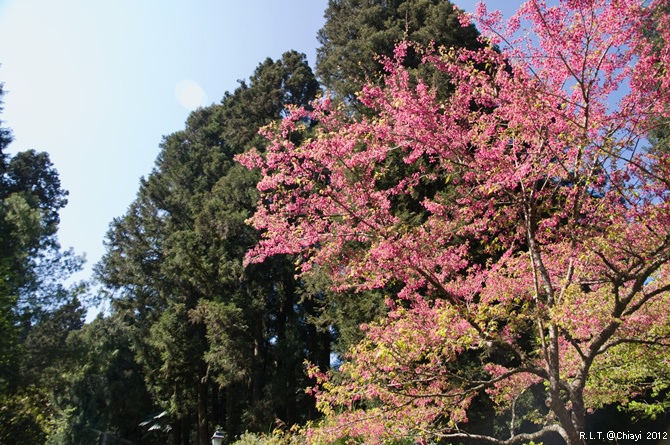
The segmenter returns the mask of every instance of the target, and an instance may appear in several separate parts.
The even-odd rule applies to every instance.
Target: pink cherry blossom
[[[337,382],[318,374],[319,385],[313,391],[326,420],[304,431],[313,444],[341,437],[360,437],[373,444],[396,437],[457,439],[468,437],[468,410],[475,399],[486,393],[500,412],[532,417],[538,426],[535,433],[519,434],[513,419],[508,438],[475,437],[489,443],[508,444],[539,440],[546,432],[558,432],[570,445],[579,443],[586,413],[609,403],[628,404],[650,379],[667,383],[670,327],[670,154],[645,150],[647,135],[670,114],[670,25],[668,0],[561,0],[554,7],[541,0],[528,0],[506,24],[482,4],[471,17],[491,46],[478,51],[446,49],[427,50],[424,60],[449,76],[452,94],[442,99],[427,83],[415,82],[400,63],[410,43],[399,44],[395,60],[388,61],[384,87],[365,86],[359,100],[374,112],[357,118],[325,99],[311,110],[295,109],[280,123],[264,130],[271,143],[265,153],[250,152],[237,158],[248,167],[261,169],[259,208],[250,221],[264,236],[246,260],[255,262],[276,254],[298,254],[302,274],[316,266],[329,272],[334,289],[401,289],[390,297],[390,316],[367,326],[366,339],[352,350]],[[411,221],[394,207],[400,197],[416,197],[428,184],[438,191],[421,197],[422,217]],[[516,399],[542,388],[547,399],[530,412],[517,412]],[[459,361],[474,354],[482,362],[479,376],[459,371]],[[407,174],[397,178],[397,162],[407,167]],[[308,132],[306,122],[319,122]]]

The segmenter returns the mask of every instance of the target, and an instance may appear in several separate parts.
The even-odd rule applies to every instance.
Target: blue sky
[[[3,125],[12,129],[15,138],[9,153],[31,149],[48,152],[59,173],[63,187],[70,191],[69,204],[61,213],[60,242],[88,258],[87,267],[79,278],[88,279],[91,267],[104,254],[103,239],[112,218],[123,215],[137,192],[140,178],[151,171],[162,136],[181,130],[191,108],[220,101],[224,93],[235,89],[238,79],[246,79],[265,57],[279,58],[283,52],[292,49],[305,53],[313,68],[317,44],[316,33],[323,24],[327,0],[113,0],[0,0],[0,79],[5,88]],[[521,1],[488,1],[490,9],[504,8],[507,12]],[[475,0],[462,0],[455,3],[467,11],[474,10]]]

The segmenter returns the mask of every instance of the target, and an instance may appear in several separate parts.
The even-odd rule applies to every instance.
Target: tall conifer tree
[[[137,327],[138,357],[146,369],[150,390],[167,411],[173,423],[173,443],[183,445],[196,430],[199,444],[207,443],[211,432],[210,418],[226,426],[231,435],[250,429],[268,429],[277,417],[289,423],[301,420],[307,403],[299,389],[305,386],[302,367],[305,338],[291,264],[281,259],[269,266],[244,268],[242,264],[244,253],[257,242],[257,233],[244,222],[253,212],[257,196],[255,188],[258,175],[234,164],[233,156],[253,146],[263,148],[263,139],[258,136],[258,129],[281,118],[288,105],[306,106],[315,98],[319,87],[303,55],[291,50],[276,61],[269,59],[261,63],[248,82],[244,82],[232,93],[227,93],[221,103],[197,110],[190,115],[185,128],[164,138],[154,171],[142,182],[137,198],[126,215],[113,222],[108,236],[107,253],[97,268],[98,274],[108,288],[116,292],[115,309],[128,312]]]

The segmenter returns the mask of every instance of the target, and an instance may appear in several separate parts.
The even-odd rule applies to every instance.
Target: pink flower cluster
[[[638,384],[655,371],[638,361],[648,357],[651,368],[668,366],[653,357],[653,351],[667,351],[670,321],[662,308],[670,304],[670,153],[643,150],[650,131],[670,117],[670,29],[668,0],[562,0],[552,8],[542,0],[528,0],[507,24],[480,4],[472,18],[492,46],[476,51],[441,49],[427,52],[424,61],[448,75],[451,94],[443,99],[429,84],[414,81],[401,62],[410,43],[399,44],[383,87],[366,86],[359,100],[373,112],[355,118],[325,98],[311,110],[293,109],[285,120],[264,130],[271,143],[265,153],[252,152],[237,157],[246,167],[261,169],[261,203],[250,221],[264,236],[247,261],[260,261],[271,254],[299,254],[303,273],[317,267],[329,272],[335,289],[400,289],[388,319],[369,326],[366,340],[352,351],[340,384],[326,383],[317,392],[321,408],[330,415],[323,427],[330,435],[369,437],[436,434],[458,438],[472,400],[484,391],[505,410],[514,398],[543,382],[550,408],[538,407],[535,416],[545,416],[541,427],[558,432],[571,444],[579,434],[587,410],[613,401],[626,402]],[[466,351],[480,351],[484,378],[458,374],[457,363]],[[629,371],[630,378],[608,379],[606,369],[612,362]],[[487,362],[490,351],[504,351],[509,363]],[[409,216],[399,203],[413,200],[420,210]],[[607,395],[597,387],[605,382],[610,386]]]

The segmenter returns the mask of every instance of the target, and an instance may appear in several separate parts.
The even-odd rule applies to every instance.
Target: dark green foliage
[[[422,46],[480,48],[479,33],[473,26],[462,28],[457,17],[459,13],[451,2],[444,0],[395,0],[385,1],[363,0],[331,0],[325,13],[326,23],[317,36],[321,44],[317,54],[317,73],[324,84],[338,99],[343,100],[351,107],[354,113],[367,111],[357,101],[355,95],[364,85],[371,82],[381,84],[384,73],[382,57],[392,58],[397,44],[404,40],[415,42]],[[386,306],[383,294],[370,293],[350,295],[323,291],[329,286],[314,276],[310,292],[319,295],[323,302],[318,321],[322,326],[331,326],[336,338],[336,349],[341,353],[360,340],[364,334],[359,328],[360,324],[369,322],[384,315]],[[422,222],[426,212],[421,203],[426,198],[432,198],[437,194],[447,195],[449,191],[448,178],[431,178],[415,188],[413,195],[397,195],[393,203],[394,211],[408,229]],[[402,149],[391,152],[379,170],[385,172],[379,175],[376,183],[378,188],[385,189],[395,186],[402,179],[418,171],[419,161],[410,165],[404,162]],[[411,47],[404,62],[416,76],[437,89],[439,94],[449,94],[445,76],[421,64],[421,55]],[[420,163],[427,173],[422,176],[429,178],[435,160],[424,155]],[[392,297],[395,290],[389,288],[385,294]]]
[[[379,82],[384,72],[379,56],[393,57],[395,46],[402,40],[416,42],[425,47],[433,43],[438,47],[463,47],[475,49],[479,46],[477,30],[472,26],[463,29],[458,20],[458,13],[451,2],[444,0],[330,0],[325,15],[326,23],[317,35],[321,45],[317,53],[317,74],[323,84],[340,98],[349,101],[355,100],[355,95],[366,82]],[[420,55],[411,53],[404,63],[409,67],[416,68],[420,65]],[[427,82],[437,73],[425,71],[418,73]]]
[[[123,322],[120,316],[99,317],[93,322],[68,336],[67,347],[76,354],[79,366],[72,366],[64,376],[63,389],[58,393],[57,402],[61,416],[57,425],[57,433],[50,438],[50,444],[85,444],[100,431],[110,433],[123,439],[145,444],[164,443],[164,441],[152,441],[163,437],[145,437],[146,430],[141,427],[137,419],[143,419],[149,413],[156,410],[146,389],[142,370],[135,357],[130,329]]]
[[[37,288],[37,270],[43,259],[55,255],[59,248],[55,235],[57,230],[59,210],[65,206],[67,193],[61,187],[57,172],[50,161],[47,153],[39,153],[33,150],[19,153],[11,158],[4,152],[12,139],[11,132],[7,129],[0,127],[0,277],[0,299],[11,306],[18,304],[19,300]],[[0,111],[3,92],[0,84]]]
[[[154,171],[142,184],[138,197],[125,217],[114,221],[108,236],[107,253],[96,270],[102,282],[115,293],[115,308],[133,328],[132,332],[137,362],[141,364],[149,392],[161,409],[166,410],[175,424],[185,422],[206,403],[199,390],[207,369],[203,357],[206,346],[203,327],[190,322],[189,315],[200,299],[212,298],[219,284],[212,254],[217,247],[209,244],[195,228],[196,214],[218,180],[232,164],[232,149],[218,138],[221,128],[217,120],[218,106],[195,110],[188,119],[186,129],[164,138]],[[201,443],[206,433],[201,431]],[[200,422],[207,421],[202,415]]]
[[[164,137],[154,170],[142,183],[137,197],[126,215],[112,222],[108,235],[106,254],[95,272],[113,299],[113,309],[128,327],[133,343],[134,360],[141,366],[147,389],[158,409],[167,413],[161,419],[171,425],[170,439],[173,444],[208,443],[214,423],[225,426],[231,436],[247,430],[268,430],[278,418],[289,424],[304,419],[308,404],[303,389],[307,385],[302,368],[308,335],[304,312],[297,298],[293,264],[286,259],[275,259],[262,265],[243,266],[244,253],[258,241],[258,233],[244,222],[253,213],[258,196],[255,187],[259,176],[235,163],[232,157],[253,146],[263,147],[258,129],[282,117],[288,105],[306,105],[317,96],[318,86],[303,54],[288,52],[278,61],[267,60],[258,66],[248,84],[244,82],[232,93],[227,93],[220,104],[195,110],[187,120],[185,129]]]
[[[39,153],[33,150],[19,153],[13,157],[6,168],[3,184],[3,197],[13,194],[21,194],[31,206],[43,212],[45,229],[49,235],[55,234],[59,220],[58,213],[67,203],[67,192],[61,189],[58,174],[50,160],[48,154],[44,152]]]
[[[61,397],[67,386],[64,376],[80,365],[78,351],[69,340],[70,335],[84,327],[85,310],[74,296],[72,300],[52,311],[44,313],[36,323],[28,329],[20,346],[20,353],[13,364],[16,371],[12,377],[12,388],[0,397],[11,407],[3,412],[6,416],[6,422],[0,421],[0,440],[4,444],[20,444],[38,437],[45,437],[55,429],[62,414],[56,401]]]
[[[656,128],[652,132],[649,137],[649,141],[652,145],[651,152],[657,154],[661,154],[670,153],[670,122],[667,120],[663,120],[659,119]]]
[[[665,154],[670,153],[670,119],[664,118],[658,118],[655,122],[655,126],[651,130],[649,137],[649,141],[651,145],[650,151],[655,154]],[[654,44],[656,50],[660,52],[664,50],[663,44],[663,40],[659,38],[658,27],[660,26],[657,20],[651,20],[647,25],[646,32],[647,36]],[[656,12],[656,17],[665,17],[670,11],[670,5],[667,5],[663,8],[660,7]]]
[[[16,445],[34,442],[36,440],[43,441],[52,427],[50,419],[56,416],[56,411],[51,404],[51,398],[49,392],[46,388],[39,388],[32,385],[9,393],[0,393],[0,443],[8,445]]]
[[[232,93],[226,93],[222,101],[221,120],[225,123],[219,137],[240,152],[252,147],[261,148],[266,144],[266,139],[258,134],[258,129],[282,117],[288,105],[306,106],[315,99],[319,90],[319,85],[307,63],[305,55],[294,51],[284,53],[281,60],[274,61],[269,58],[259,65],[248,82],[240,81],[239,87]]]
[[[61,189],[57,173],[46,154],[30,151],[19,153],[2,166],[4,173],[0,178],[0,266],[2,277],[3,294],[14,294],[16,299],[26,299],[28,295],[39,288],[39,268],[48,267],[48,262],[59,262],[55,258],[66,254],[60,253],[56,235],[59,211],[66,203],[67,192]]]
[[[67,343],[70,333],[78,331],[83,328],[86,311],[75,296],[71,301],[56,309],[43,315],[40,320],[29,332],[23,344],[25,358],[23,364],[22,375],[31,382],[41,382],[44,386],[53,388],[58,385],[58,379],[63,370],[74,365],[77,359],[76,351],[72,350]]]
[[[366,334],[360,327],[364,323],[379,319],[387,313],[387,307],[384,296],[380,291],[369,291],[364,293],[344,292],[336,292],[329,290],[330,284],[326,274],[315,270],[309,276],[305,277],[301,291],[304,304],[312,306],[309,322],[315,325],[317,332],[321,333],[322,341],[332,341],[332,350],[341,361],[350,347],[360,342]],[[311,362],[325,369],[329,366],[325,357],[320,358],[316,357]]]
[[[9,445],[41,440],[53,427],[59,414],[53,399],[62,386],[62,376],[73,364],[75,357],[67,346],[67,335],[82,328],[85,312],[78,299],[85,296],[86,287],[82,283],[67,288],[63,283],[72,273],[81,269],[83,260],[70,251],[62,251],[56,237],[59,220],[59,212],[66,204],[67,192],[62,189],[57,172],[46,153],[29,150],[11,157],[4,153],[12,139],[10,130],[0,127],[0,443]],[[0,84],[0,100],[3,93]]]

